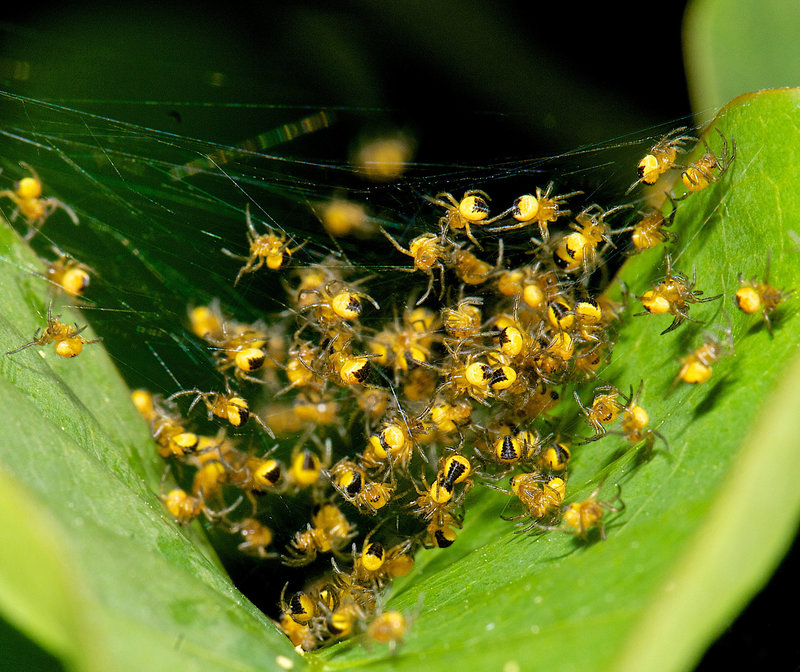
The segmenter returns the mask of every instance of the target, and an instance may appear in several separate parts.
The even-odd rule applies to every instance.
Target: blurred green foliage
[[[694,0],[687,8],[684,30],[684,48],[687,76],[693,108],[699,123],[707,122],[721,105],[741,94],[769,88],[795,87],[800,85],[800,43],[797,38],[800,33],[800,3],[783,0]]]

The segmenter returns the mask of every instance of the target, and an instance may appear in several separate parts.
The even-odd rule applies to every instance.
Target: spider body
[[[531,194],[526,194],[516,199],[511,210],[511,215],[516,222],[508,225],[486,229],[490,233],[515,230],[536,223],[538,225],[542,241],[546,242],[549,238],[549,223],[555,222],[559,217],[571,215],[570,210],[561,210],[560,207],[568,198],[582,194],[584,192],[577,191],[566,194],[551,196],[554,184],[550,182],[544,191],[537,186],[535,196]]]
[[[796,290],[779,290],[770,283],[771,248],[768,252],[764,280],[760,283],[754,278],[747,281],[740,272],[738,278],[740,286],[735,295],[735,301],[740,310],[747,314],[754,314],[760,310],[768,331],[772,333],[772,325],[770,317],[781,302]]]
[[[434,269],[438,269],[440,276],[441,296],[444,292],[444,278],[445,268],[443,261],[447,260],[451,254],[452,244],[443,233],[438,235],[430,233],[422,234],[411,241],[408,248],[402,247],[384,228],[379,229],[393,246],[401,253],[412,258],[415,265],[410,269],[399,269],[408,272],[420,271],[428,276],[429,280],[427,288],[421,298],[417,300],[416,305],[423,303],[429,295],[433,287],[434,279]]]
[[[456,200],[452,194],[445,192],[438,193],[434,198],[426,197],[431,203],[444,208],[445,212],[439,221],[443,236],[450,230],[457,232],[463,231],[476,247],[483,249],[472,233],[471,226],[484,226],[500,219],[507,214],[507,211],[490,219],[489,214],[489,207],[488,202],[491,198],[482,190],[470,190],[465,192],[461,200]]]
[[[9,355],[14,354],[29,347],[46,345],[50,343],[55,343],[55,353],[64,358],[73,358],[81,353],[84,345],[99,342],[103,338],[87,339],[80,334],[86,329],[88,325],[80,327],[59,322],[60,315],[52,316],[52,303],[48,306],[47,325],[43,331],[40,327],[34,334],[32,341],[5,353]]]
[[[716,296],[700,298],[703,292],[694,288],[696,284],[696,270],[693,266],[693,273],[691,281],[681,272],[673,271],[670,255],[666,255],[666,275],[653,289],[645,292],[641,297],[637,297],[642,303],[647,313],[639,313],[635,315],[654,314],[659,315],[669,313],[674,316],[673,322],[660,334],[665,334],[675,329],[685,321],[699,322],[688,316],[689,304],[709,302],[721,298],[721,294]]]
[[[676,166],[676,161],[679,154],[686,153],[685,144],[697,141],[696,137],[683,134],[687,127],[681,127],[674,130],[661,138],[639,162],[637,168],[639,179],[630,186],[626,193],[630,192],[639,184],[643,182],[648,185],[652,185],[665,173]]]
[[[716,130],[722,141],[722,149],[719,155],[712,150],[704,138],[703,142],[706,152],[697,160],[689,165],[681,175],[683,183],[687,190],[687,194],[702,190],[708,187],[710,183],[715,182],[726,172],[735,158],[736,150],[735,139],[731,139],[730,148],[727,139],[717,127]]]
[[[267,233],[259,234],[253,225],[248,203],[246,210],[247,236],[249,248],[249,256],[245,257],[239,256],[223,249],[223,253],[233,258],[247,261],[245,265],[240,269],[234,282],[235,287],[243,275],[255,272],[264,266],[271,270],[279,270],[288,263],[292,255],[303,247],[304,243],[292,248],[292,239],[287,237],[285,233],[279,232],[271,227],[267,227]]]
[[[16,206],[16,210],[10,218],[13,222],[20,213],[25,218],[29,228],[24,240],[29,240],[39,231],[46,220],[58,209],[63,210],[77,226],[80,222],[75,212],[63,202],[53,197],[42,197],[43,187],[42,182],[37,173],[31,166],[24,162],[20,162],[21,166],[29,171],[30,175],[16,182],[13,190],[0,190],[0,198],[5,197],[10,199]]]

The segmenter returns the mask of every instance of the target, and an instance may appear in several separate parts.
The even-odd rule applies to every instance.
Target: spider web
[[[349,279],[368,277],[362,288],[381,305],[380,315],[368,308],[361,324],[364,329],[376,329],[424,291],[428,277],[397,270],[410,267],[410,259],[394,250],[376,228],[383,227],[404,245],[417,234],[438,230],[439,209],[424,199],[441,191],[452,192],[457,199],[467,189],[482,189],[491,195],[493,213],[519,195],[556,180],[556,194],[582,189],[581,203],[611,206],[636,175],[627,157],[644,149],[665,130],[652,128],[645,138],[629,137],[542,158],[522,157],[474,165],[411,161],[401,177],[387,182],[370,181],[354,171],[345,153],[356,127],[374,125],[382,111],[285,110],[286,120],[276,128],[233,147],[147,128],[45,102],[4,94],[0,95],[2,188],[9,189],[25,173],[20,161],[34,167],[42,178],[45,196],[57,197],[77,212],[81,224],[76,228],[64,212],[56,210],[31,242],[39,255],[51,258],[54,245],[93,269],[92,285],[80,305],[131,388],[141,387],[166,396],[183,389],[220,390],[224,385],[206,345],[189,331],[186,306],[205,305],[218,298],[225,314],[248,323],[260,318],[284,323],[290,333],[296,317],[285,301],[284,284],[294,268],[317,263],[336,264],[350,271]],[[279,273],[263,270],[243,276],[236,288],[232,284],[243,263],[221,252],[225,249],[245,257],[248,253],[244,209],[249,208],[258,231],[270,227],[305,245]],[[316,205],[338,195],[366,205],[375,235],[367,239],[328,236],[314,211]],[[531,228],[504,233],[504,266],[511,267],[531,262]],[[340,431],[327,433],[342,445],[334,447],[334,460],[365,441],[361,424],[348,421]],[[309,516],[295,514],[278,523],[276,547],[280,549]],[[612,250],[605,260],[611,271],[624,257],[624,249]],[[232,572],[255,573],[254,567],[234,558]],[[496,247],[488,248],[480,257],[494,264]],[[13,205],[6,199],[0,205],[9,220],[13,215]],[[268,608],[275,603],[275,595],[253,600]],[[458,292],[455,284],[447,289],[451,302]],[[14,224],[24,234],[25,224],[20,216]],[[276,507],[291,508],[278,497]],[[19,273],[38,273],[37,269],[19,269]],[[562,219],[553,228],[567,227]]]

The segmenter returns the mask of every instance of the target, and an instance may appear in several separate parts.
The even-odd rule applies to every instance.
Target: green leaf
[[[87,345],[81,355],[68,361],[57,357],[51,344],[0,357],[0,395],[5,413],[0,428],[0,608],[9,620],[74,670],[261,670],[280,654],[301,661],[277,628],[232,586],[202,535],[179,528],[164,511],[158,495],[162,469],[146,427],[130,401],[129,393],[101,345]],[[45,324],[47,300],[40,261],[6,224],[0,225],[0,296],[0,349],[4,353],[29,341],[34,331]],[[59,309],[66,321],[84,323],[77,312]]]
[[[414,572],[396,583],[389,605],[416,615],[405,642],[394,657],[378,645],[366,648],[350,641],[305,657],[319,669],[443,669],[457,663],[470,669],[685,670],[767,579],[795,531],[800,511],[799,464],[792,447],[797,431],[800,363],[795,356],[800,326],[795,296],[779,309],[771,337],[759,316],[739,314],[732,301],[739,275],[762,278],[769,247],[772,251],[772,281],[780,288],[800,287],[797,245],[788,233],[800,219],[800,199],[796,191],[800,170],[800,90],[784,90],[743,97],[726,106],[714,124],[737,145],[737,157],[722,179],[682,202],[675,221],[674,266],[689,275],[697,267],[697,287],[709,295],[725,293],[723,301],[691,306],[692,317],[725,326],[721,305],[731,317],[737,354],[716,363],[711,381],[697,387],[681,385],[668,395],[680,358],[702,342],[702,327],[689,323],[661,337],[670,317],[626,315],[612,363],[601,376],[622,389],[646,381],[641,401],[657,430],[668,438],[670,451],[630,448],[616,435],[575,449],[567,496],[577,502],[603,481],[602,499],[611,499],[619,482],[627,509],[607,519],[608,540],[588,544],[557,531],[535,538],[514,534],[514,526],[498,517],[509,497],[478,487],[470,494],[464,530],[449,550],[420,552]],[[300,662],[272,625],[232,588],[201,541],[187,538],[166,516],[157,497],[161,465],[101,346],[95,344],[73,361],[56,361],[51,349],[34,348],[0,360],[2,391],[9,419],[0,430],[0,476],[13,482],[0,501],[11,539],[0,550],[16,559],[0,558],[0,607],[8,619],[76,669],[195,669],[265,669],[281,654]],[[45,302],[39,278],[25,274],[37,264],[17,238],[5,231],[0,238],[2,310],[0,348],[10,349],[24,343],[42,322]],[[664,272],[662,249],[635,256],[621,271],[633,294],[641,294]],[[721,141],[713,128],[706,139],[718,151]],[[30,555],[12,555],[27,545]]]
[[[518,536],[497,516],[503,508],[503,495],[483,493],[474,509],[470,501],[464,531],[450,550],[422,552],[415,575],[404,581],[393,605],[412,610],[419,599],[423,605],[403,650],[387,669],[441,669],[466,660],[471,669],[686,670],[764,583],[793,538],[800,513],[800,462],[797,456],[800,362],[795,355],[800,329],[796,298],[781,308],[772,338],[759,316],[739,314],[732,300],[739,276],[763,278],[768,248],[772,248],[772,281],[779,287],[800,287],[798,250],[788,232],[800,219],[800,203],[795,186],[799,178],[800,90],[766,92],[737,99],[723,110],[713,124],[737,143],[737,158],[720,181],[684,200],[673,227],[679,238],[674,256],[676,268],[690,274],[696,264],[699,288],[709,295],[724,293],[724,301],[692,306],[692,317],[725,326],[722,305],[732,319],[737,355],[719,362],[710,381],[694,388],[684,384],[666,396],[681,365],[675,360],[701,344],[701,328],[689,323],[661,337],[672,316],[630,316],[641,309],[637,301],[628,313],[610,366],[601,377],[623,389],[645,380],[642,402],[656,428],[669,440],[670,452],[626,450],[620,438],[611,436],[575,450],[568,491],[573,502],[584,498],[604,478],[604,499],[611,499],[614,483],[622,484],[626,511],[610,519],[607,542],[588,544],[556,532],[535,539]],[[646,291],[664,271],[662,250],[652,250],[628,261],[621,275],[635,295]],[[332,666],[343,667],[381,657],[346,645],[321,654]],[[721,139],[710,129],[707,140],[719,152]]]
[[[800,44],[797,39],[800,28],[800,4],[781,0],[695,0],[688,5],[684,20],[684,47],[687,78],[693,107],[701,121],[708,121],[725,102],[742,94],[768,88],[789,87],[800,85]]]

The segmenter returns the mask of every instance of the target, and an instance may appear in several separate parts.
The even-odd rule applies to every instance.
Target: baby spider
[[[454,308],[443,308],[441,312],[442,324],[446,333],[459,344],[469,338],[481,336],[480,330],[482,321],[481,306],[484,300],[480,297],[465,297],[460,300]]]
[[[559,507],[564,500],[566,484],[565,480],[559,477],[548,478],[537,472],[523,472],[510,478],[511,492],[485,482],[486,486],[504,493],[513,495],[518,498],[524,508],[524,512],[513,516],[500,516],[507,521],[524,519],[517,524],[520,528],[514,533],[519,534],[529,532],[535,529],[552,529],[540,520],[557,516]]]
[[[166,399],[168,403],[179,397],[194,394],[195,398],[191,403],[187,411],[187,416],[195,406],[202,401],[205,405],[208,412],[208,419],[211,420],[214,416],[227,420],[233,427],[240,427],[244,425],[252,418],[269,434],[271,438],[275,438],[274,434],[270,428],[263,422],[259,416],[251,413],[247,400],[233,393],[228,386],[225,393],[203,392],[197,388],[176,392]]]
[[[53,197],[42,198],[42,182],[35,170],[25,162],[20,162],[21,166],[30,172],[30,176],[23,178],[14,184],[14,190],[0,190],[0,198],[7,197],[15,203],[16,209],[10,219],[14,221],[20,213],[26,218],[29,229],[24,238],[29,241],[40,229],[44,223],[54,211],[60,208],[70,217],[74,224],[78,225],[79,221],[75,212],[63,202]]]
[[[608,210],[604,210],[598,205],[594,204],[586,208],[577,215],[571,227],[574,231],[564,235],[560,239],[553,254],[553,261],[559,268],[567,272],[574,271],[581,267],[587,276],[597,265],[599,259],[607,247],[615,247],[610,238],[611,234],[615,234],[628,229],[612,230],[606,222],[607,218],[618,212],[633,207],[628,204],[617,206]],[[603,249],[598,254],[598,247],[605,242]]]
[[[442,549],[450,547],[455,541],[457,536],[456,529],[462,528],[462,521],[448,514],[444,517],[441,526],[437,520],[432,520],[421,535],[422,538],[421,543],[423,548],[430,549],[437,548]]]
[[[608,385],[597,387],[594,392],[602,392],[596,395],[590,408],[584,407],[576,390],[573,395],[587,422],[595,431],[595,435],[584,441],[589,443],[606,435],[606,425],[613,423],[626,408],[627,400],[624,396],[615,386]],[[622,403],[619,398],[626,402]]]
[[[53,251],[58,255],[58,259],[48,263],[44,276],[56,291],[63,291],[72,296],[81,297],[90,284],[89,267],[68,256],[65,252],[53,247]]]
[[[675,237],[675,233],[664,230],[673,224],[676,210],[674,207],[666,218],[660,210],[654,209],[638,213],[643,217],[636,224],[628,228],[632,231],[631,238],[633,245],[632,253],[636,254],[654,248],[659,244]]]
[[[289,468],[286,473],[286,478],[294,493],[310,486],[316,493],[321,485],[322,476],[330,465],[331,459],[331,443],[329,438],[323,443],[313,434],[312,438],[322,453],[319,455],[307,448],[302,448],[300,443],[296,444],[292,451]]]
[[[431,312],[431,318],[428,318],[426,309],[418,309],[414,311],[406,311],[402,325],[395,317],[394,325],[386,328],[374,335],[366,346],[375,357],[376,362],[382,366],[391,366],[395,373],[395,383],[399,382],[400,372],[406,372],[418,365],[427,362],[431,354],[431,347],[434,340],[433,331],[427,327],[426,322],[432,325],[437,316]],[[415,312],[423,316],[423,320],[413,321]]]
[[[435,521],[438,527],[444,527],[445,520],[452,519],[460,519],[464,517],[458,513],[463,503],[466,488],[453,498],[455,487],[448,483],[443,483],[438,474],[430,486],[423,473],[422,478],[422,488],[413,480],[414,488],[417,492],[417,497],[410,502],[406,506],[414,509],[413,514],[427,523]]]
[[[665,437],[659,432],[653,429],[647,429],[649,422],[649,413],[638,403],[643,389],[644,381],[642,379],[635,395],[631,386],[622,415],[621,427],[624,437],[634,445],[643,441],[648,451],[654,444],[657,437],[664,443],[667,451],[669,451],[669,446]]]
[[[551,440],[543,450],[537,449],[537,464],[545,473],[560,472],[565,472],[569,464],[571,457],[571,452],[568,444],[562,440]]]
[[[412,436],[410,427],[403,417],[389,421],[385,420],[380,430],[370,435],[367,448],[362,452],[361,466],[374,471],[388,469],[387,474],[391,474],[395,469],[406,474],[408,465],[413,455],[416,442]]]
[[[267,547],[272,543],[273,538],[273,534],[269,527],[254,518],[246,518],[231,527],[230,532],[236,534],[240,535],[243,541],[237,545],[237,550],[246,555],[267,559],[278,557],[277,553],[267,551]]]
[[[639,179],[630,186],[626,192],[626,195],[642,182],[649,185],[654,184],[660,176],[675,166],[675,162],[678,154],[686,153],[684,146],[687,142],[697,142],[697,137],[682,134],[686,127],[680,127],[663,136],[656,144],[651,147],[650,152],[641,159],[637,167]]]
[[[489,280],[493,275],[497,271],[502,267],[503,251],[503,241],[499,238],[498,245],[498,258],[494,265],[480,259],[468,249],[457,248],[452,259],[452,267],[460,281],[465,284],[474,286],[483,284]]]
[[[226,249],[222,250],[224,254],[232,258],[246,261],[245,265],[240,269],[234,283],[235,287],[244,274],[255,272],[265,265],[271,270],[279,270],[288,263],[292,255],[303,247],[307,243],[303,243],[293,248],[289,248],[294,239],[288,238],[284,232],[277,233],[272,227],[267,226],[268,231],[264,234],[258,234],[251,219],[249,203],[246,208],[247,237],[249,246],[249,256],[245,257],[233,253]]]
[[[573,359],[574,363],[573,369],[574,373],[580,375],[587,381],[595,379],[597,377],[599,369],[607,364],[610,356],[611,344],[607,342],[602,342],[599,344],[586,343],[576,352]]]
[[[478,249],[483,249],[473,235],[470,226],[484,226],[500,219],[508,214],[508,210],[492,218],[488,218],[489,208],[487,201],[491,200],[487,194],[480,190],[470,190],[465,192],[461,200],[457,201],[452,194],[445,192],[438,193],[434,198],[425,197],[428,201],[445,209],[445,213],[439,221],[443,237],[450,230],[459,231],[463,229],[465,234]]]
[[[284,465],[279,460],[269,457],[272,451],[268,451],[263,457],[249,456],[245,454],[232,456],[233,462],[227,474],[227,479],[230,484],[242,490],[248,498],[253,508],[253,515],[255,515],[257,508],[256,496],[269,492],[285,492],[289,486]]]
[[[452,491],[455,485],[459,483],[464,483],[464,489],[460,496],[463,498],[471,490],[473,483],[469,478],[472,472],[472,466],[469,460],[465,457],[456,453],[440,459],[440,468],[437,474],[437,480],[441,489]]]
[[[163,492],[165,481],[170,468],[168,466],[162,475],[160,490],[160,496],[166,508],[179,524],[186,525],[202,514],[211,522],[220,519],[224,519],[226,515],[236,509],[242,501],[242,497],[238,498],[233,504],[219,511],[211,510],[207,505],[201,491],[195,496],[189,494],[184,490],[178,487],[171,489],[165,496]]]
[[[367,627],[365,634],[367,641],[376,642],[380,644],[387,644],[390,655],[396,654],[398,647],[403,644],[403,638],[408,631],[410,624],[402,612],[394,610],[384,611],[374,617]]]
[[[270,337],[266,325],[260,320],[252,324],[245,324],[224,318],[219,308],[218,301],[214,300],[210,306],[193,308],[190,312],[192,331],[210,344],[218,371],[224,374],[230,369],[234,369],[234,374],[237,379],[263,384],[264,381],[250,375],[263,367],[268,357],[267,348]]]
[[[59,321],[60,315],[52,316],[52,301],[48,307],[47,320],[47,326],[44,331],[40,328],[34,333],[32,341],[6,353],[8,355],[14,354],[29,347],[37,345],[46,345],[55,341],[55,353],[65,358],[71,358],[80,354],[84,345],[99,342],[102,338],[87,340],[81,334],[88,326],[79,327],[66,324]]]
[[[572,213],[568,210],[559,210],[560,206],[569,198],[582,194],[582,190],[550,197],[554,184],[550,182],[544,191],[537,187],[535,196],[531,194],[526,194],[516,199],[511,210],[511,215],[518,223],[486,229],[490,233],[513,230],[522,228],[534,222],[538,224],[543,243],[549,240],[549,232],[548,223],[555,222],[560,216],[568,216]]]
[[[722,132],[717,127],[716,130],[722,140],[722,151],[718,156],[709,146],[704,137],[703,141],[706,153],[686,168],[682,174],[682,181],[688,191],[680,198],[685,198],[688,194],[705,189],[710,183],[718,180],[727,170],[735,158],[736,148],[735,139],[731,138],[731,145],[729,154],[728,141]]]
[[[315,602],[307,593],[299,591],[295,593],[286,602],[285,595],[288,583],[283,586],[280,598],[280,604],[282,613],[286,614],[296,623],[303,625],[309,624],[314,616],[316,611],[316,607]]]
[[[505,475],[511,470],[521,465],[530,468],[532,462],[536,461],[537,456],[544,443],[549,437],[542,439],[534,431],[524,430],[516,433],[516,435],[503,433],[492,443],[492,460],[504,466],[503,470],[493,476],[492,480],[498,479]]]
[[[361,629],[366,621],[367,613],[359,604],[340,599],[338,588],[330,583],[329,586],[320,590],[320,602],[323,612],[318,618],[315,624],[318,638],[324,645],[347,637]],[[331,597],[326,597],[329,590]]]
[[[490,365],[482,361],[475,361],[475,355],[470,355],[465,358],[453,356],[443,373],[443,381],[436,390],[436,397],[441,392],[446,391],[446,399],[451,402],[466,394],[479,403],[485,406],[490,406],[486,399],[492,395],[491,384],[494,372]]]
[[[361,139],[351,157],[351,162],[355,171],[368,179],[378,182],[385,182],[398,179],[405,173],[413,157],[415,150],[415,141],[407,132],[395,130],[378,137],[366,138]]]
[[[680,359],[682,366],[670,388],[670,393],[678,382],[682,381],[691,384],[700,384],[709,380],[712,374],[712,365],[726,355],[733,354],[734,348],[730,319],[726,312],[728,320],[728,325],[725,329],[717,328],[723,338],[710,331],[705,332],[703,344],[688,355]]]
[[[365,470],[346,458],[342,458],[327,474],[333,486],[342,496],[346,500],[356,507],[363,513],[374,515],[391,501],[396,487],[396,482],[382,483],[368,481]]]
[[[357,583],[370,589],[378,590],[382,588],[394,578],[403,576],[413,569],[413,555],[414,539],[409,539],[387,549],[380,541],[372,541],[373,534],[383,523],[379,523],[366,537],[359,552],[354,542],[352,546],[353,570],[349,576]]]
[[[421,271],[427,275],[429,279],[426,291],[416,303],[417,306],[424,302],[432,290],[434,279],[433,269],[439,269],[441,290],[440,299],[444,292],[444,279],[445,267],[442,262],[451,256],[453,244],[443,233],[437,235],[430,233],[419,235],[411,241],[408,249],[402,247],[384,228],[379,229],[398,251],[413,259],[415,266],[411,269],[398,269],[407,272]]]
[[[296,533],[286,550],[286,554],[281,558],[284,565],[296,567],[308,565],[316,559],[318,554],[331,552],[338,557],[344,558],[348,556],[342,551],[357,534],[356,527],[350,523],[338,507],[331,502],[315,506],[311,521],[307,528]]]
[[[621,486],[617,485],[617,496],[612,500],[607,502],[599,500],[597,496],[602,486],[602,483],[592,492],[586,500],[572,503],[565,507],[562,513],[563,528],[566,533],[577,535],[586,540],[592,528],[599,528],[601,541],[606,539],[606,534],[602,519],[606,511],[616,513],[624,510],[625,505],[621,498]]]
[[[740,286],[735,295],[735,300],[738,307],[747,314],[752,314],[760,310],[770,335],[772,331],[770,316],[781,302],[796,290],[779,290],[769,283],[770,268],[772,251],[770,247],[768,253],[764,280],[761,284],[754,278],[748,281],[744,280],[743,276],[740,272],[738,278]]]
[[[363,311],[362,299],[369,301],[376,309],[380,309],[379,304],[371,297],[353,286],[337,280],[333,280],[321,287],[301,290],[298,295],[298,306],[301,312],[307,311],[311,312],[310,322],[323,333],[329,333],[329,328],[357,320]]]
[[[317,204],[313,208],[314,213],[319,219],[326,232],[333,237],[340,237],[348,235],[354,235],[359,238],[367,238],[373,234],[375,227],[364,205],[339,197]]]
[[[688,316],[689,303],[705,303],[721,298],[722,294],[698,299],[704,292],[694,289],[696,282],[696,270],[693,265],[693,273],[691,283],[685,274],[672,270],[671,256],[666,254],[666,273],[664,278],[651,290],[646,291],[642,296],[636,298],[641,301],[646,312],[636,313],[635,316],[650,314],[660,315],[669,313],[674,316],[672,323],[659,334],[663,335],[675,329],[686,320],[698,323],[700,322]]]
[[[163,407],[160,397],[152,395],[144,390],[137,390],[132,393],[132,400],[139,411],[150,427],[151,435],[156,442],[159,455],[163,458],[176,458],[181,459],[198,451],[200,439],[197,434],[187,431],[180,416],[175,413],[172,408]]]

